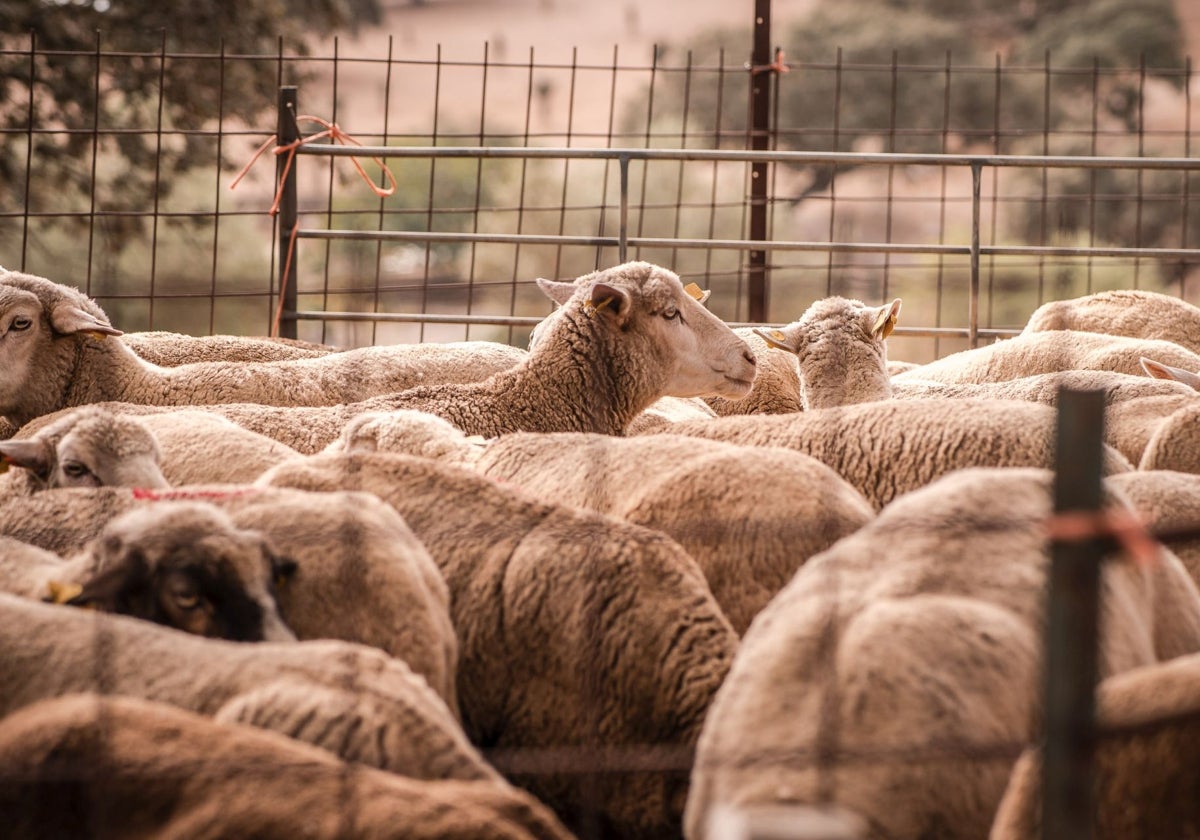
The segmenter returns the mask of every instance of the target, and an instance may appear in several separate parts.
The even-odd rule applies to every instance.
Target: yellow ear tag
[[[102,340],[106,338],[107,334],[102,332],[96,331],[83,331],[86,336],[95,340]]]
[[[786,341],[786,335],[782,331],[775,329],[770,331],[771,337],[778,341],[782,342]]]
[[[607,306],[614,300],[613,296],[609,296],[598,302],[594,302],[590,300],[586,304],[589,309],[593,309],[597,311],[604,309]]]
[[[698,301],[702,301],[704,297],[704,291],[700,289],[696,283],[693,282],[688,284],[684,287],[684,291],[690,296]]]
[[[55,604],[64,604],[79,595],[83,591],[83,587],[77,583],[64,583],[52,580],[47,584],[48,594],[48,601]]]

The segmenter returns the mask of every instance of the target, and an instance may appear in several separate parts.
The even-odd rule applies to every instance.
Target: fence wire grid
[[[1108,288],[1148,288],[1200,301],[1196,270],[1200,255],[1191,105],[1192,63],[1177,69],[1056,67],[1050,54],[1040,66],[927,65],[808,61],[785,48],[779,66],[763,68],[723,51],[712,57],[656,51],[648,61],[614,52],[609,64],[547,63],[482,47],[479,61],[418,60],[343,55],[336,40],[329,55],[251,55],[108,51],[101,33],[92,52],[56,51],[6,38],[0,61],[29,67],[31,99],[3,114],[7,188],[0,192],[0,264],[77,286],[95,298],[121,329],[264,335],[273,331],[340,346],[485,338],[524,346],[530,329],[550,309],[533,278],[571,278],[628,258],[660,263],[711,291],[710,308],[731,323],[787,323],[816,298],[838,294],[874,302],[903,298],[903,317],[889,344],[891,357],[920,363],[1019,330],[1037,304]],[[610,837],[596,779],[628,773],[681,777],[694,767],[693,747],[676,743],[599,744],[584,742],[524,749],[484,744],[484,757],[520,778],[569,776],[567,799],[580,837]],[[809,755],[787,757],[816,767],[829,799],[837,792],[834,769],[863,762],[1014,761],[1028,740],[928,743],[920,750],[839,746],[835,722]],[[218,116],[203,127],[180,129],[164,118],[164,92],[190,74],[230,80],[249,65],[272,67],[277,89],[262,92],[255,124],[236,116],[221,82],[214,90]],[[282,282],[292,226],[269,212],[279,184],[274,161],[252,157],[276,127],[307,114],[340,126],[352,145],[312,144],[300,149],[293,163],[295,247],[289,289]],[[46,67],[67,67],[87,81],[91,106],[73,126],[40,122],[36,78]],[[135,65],[159,72],[160,101],[111,121],[104,79]],[[767,151],[757,151],[746,89],[754,77],[771,81]],[[847,97],[866,86],[890,91],[878,121],[861,123]],[[112,639],[97,618],[95,689],[111,691]],[[135,179],[119,163],[122,143],[147,138],[156,154],[137,162]],[[969,122],[960,122],[956,102],[965,90],[988,94]],[[787,107],[789,97],[804,87],[828,94],[801,114]],[[375,186],[396,188],[383,198],[363,184],[345,157],[356,153]],[[590,687],[599,647],[570,678]],[[295,86],[296,111],[278,110],[277,90]],[[904,93],[913,87],[935,93],[914,113]],[[1031,91],[1038,108],[1016,113],[1008,105]],[[1165,116],[1151,106],[1171,92],[1179,109]],[[353,793],[358,765],[346,763],[342,786]],[[766,230],[753,230],[755,204],[766,211]],[[603,637],[600,615],[588,613],[593,640]],[[353,835],[354,813],[345,812],[338,832]],[[713,521],[713,541],[724,537],[728,523]],[[348,525],[346,545],[362,537]]]

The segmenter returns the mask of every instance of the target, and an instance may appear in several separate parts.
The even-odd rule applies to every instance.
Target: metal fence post
[[[772,62],[770,17],[771,13],[771,0],[755,0],[755,20],[750,78],[750,97],[751,119],[750,146],[753,151],[769,150],[771,73],[768,69]],[[768,163],[754,160],[751,165],[749,239],[763,243],[763,248],[750,250],[748,265],[748,321],[761,323],[767,321],[767,277],[766,250],[768,210]]]
[[[296,165],[287,166],[288,155],[278,155],[276,181],[281,184],[279,212],[278,243],[279,266],[278,289],[281,296],[281,316],[279,320],[279,337],[297,339],[297,260],[295,252],[288,260],[289,249],[293,248],[292,236],[298,222],[298,211]],[[277,125],[277,144],[283,147],[300,140],[297,118],[297,86],[281,86],[279,91]]]
[[[1099,536],[1090,539],[1052,542],[1045,654],[1045,725],[1042,829],[1045,840],[1084,840],[1092,837],[1094,803],[1093,780],[1094,727],[1094,696],[1097,677],[1097,640],[1101,563],[1106,542]],[[1063,389],[1059,392],[1054,513],[1099,512],[1102,499],[1102,457],[1104,394],[1100,391],[1077,391]]]

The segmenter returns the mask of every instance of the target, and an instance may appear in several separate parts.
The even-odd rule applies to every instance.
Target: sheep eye
[[[196,592],[189,590],[179,591],[173,593],[173,597],[178,607],[185,610],[191,610],[197,608],[200,603],[200,599]]]
[[[73,461],[67,461],[62,466],[63,473],[70,478],[79,478],[84,477],[90,474],[90,470],[82,463]]]
[[[32,325],[32,321],[30,318],[23,316],[18,316],[11,321],[10,329],[17,331],[22,331],[27,329]]]
[[[668,320],[678,320],[682,321],[682,316],[680,311],[673,307],[669,307],[663,311],[663,317]]]

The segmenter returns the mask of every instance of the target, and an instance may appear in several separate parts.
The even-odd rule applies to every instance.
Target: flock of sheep
[[[860,838],[1032,838],[1040,834],[1039,728],[1056,398],[1063,387],[1104,391],[1106,501],[1176,533],[1150,565],[1114,558],[1102,570],[1097,835],[1116,838],[1200,837],[1200,537],[1185,533],[1200,517],[1200,309],[1163,294],[1113,291],[1041,306],[1020,336],[919,366],[887,359],[886,342],[901,308],[828,297],[782,328],[731,329],[705,307],[706,294],[664,268],[637,261],[540,288],[558,305],[524,350],[484,341],[345,349],[280,339],[120,333],[92,300],[68,285],[0,268],[0,587],[0,804],[7,837],[724,838],[731,820],[787,812],[792,832],[819,815]]]

